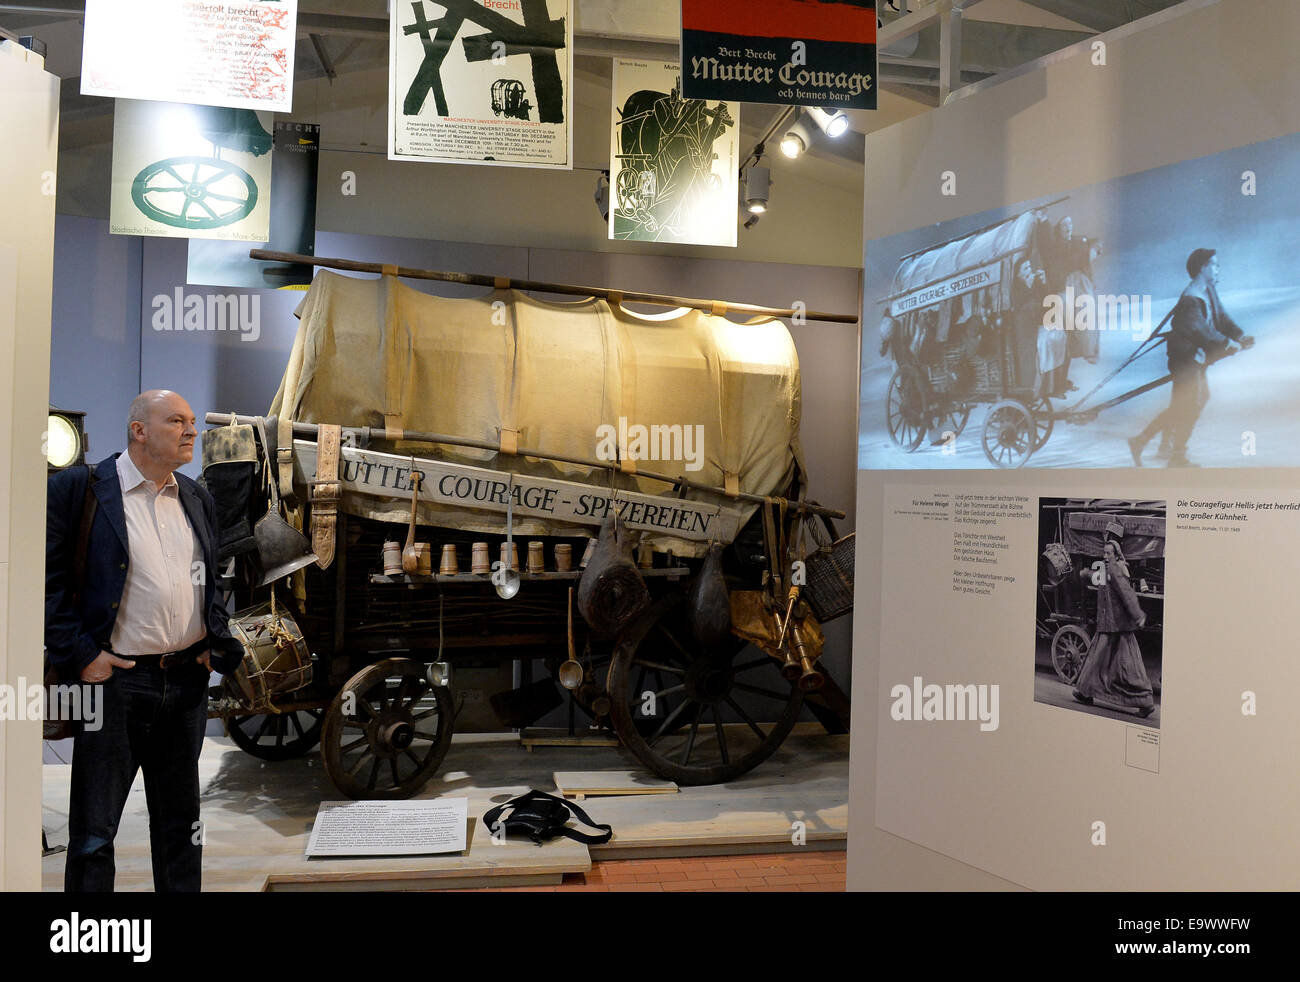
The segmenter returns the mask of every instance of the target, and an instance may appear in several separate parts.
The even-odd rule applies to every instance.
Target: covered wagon
[[[523,727],[560,704],[562,688],[528,674],[538,659],[595,723],[608,726],[651,771],[686,784],[722,782],[757,765],[777,748],[798,719],[805,693],[823,686],[821,621],[851,607],[851,538],[832,548],[834,512],[809,500],[799,440],[800,384],[797,355],[788,329],[773,316],[733,323],[718,304],[648,315],[629,311],[618,295],[554,302],[511,289],[506,280],[478,299],[449,299],[422,293],[390,275],[364,279],[321,271],[297,311],[300,323],[283,380],[266,417],[208,415],[204,473],[219,500],[226,551],[235,558],[234,591],[253,631],[281,630],[280,644],[250,642],[244,670],[226,684],[213,706],[242,747],[265,758],[303,753],[320,740],[327,772],[341,791],[358,798],[414,794],[439,766],[451,740],[457,662],[519,661],[515,686],[491,699],[503,723]],[[309,684],[283,660],[310,661]],[[279,620],[269,623],[271,590]]]

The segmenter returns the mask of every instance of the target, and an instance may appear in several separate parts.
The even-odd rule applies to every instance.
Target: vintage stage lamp
[[[842,111],[832,112],[819,108],[810,108],[807,113],[827,137],[835,139],[843,135],[848,130],[850,121],[846,113]]]
[[[745,201],[747,209],[751,214],[756,215],[766,213],[770,192],[770,168],[756,164],[751,166],[746,170],[745,185]]]
[[[46,439],[46,454],[49,473],[84,463],[87,448],[84,430],[84,412],[60,410],[50,406],[47,424]]]
[[[798,113],[794,122],[781,139],[780,146],[783,154],[790,159],[796,159],[810,147],[812,142],[812,135],[803,114]]]

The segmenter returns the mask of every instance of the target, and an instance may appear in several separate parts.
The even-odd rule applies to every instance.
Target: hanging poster
[[[270,238],[270,194],[273,114],[245,109],[118,100],[115,112],[109,231],[116,234],[223,239],[262,243]]]
[[[249,249],[258,247],[309,256],[314,254],[320,125],[277,119],[274,124],[274,140],[270,210],[270,240],[264,243],[190,238],[188,249],[187,284],[248,288],[303,288],[310,284],[314,271],[313,265],[250,260]]]
[[[610,239],[668,242],[734,247],[737,243],[739,143],[739,104],[684,99],[681,94],[681,69],[677,64],[614,60],[609,229]]]
[[[223,0],[219,3],[194,0],[86,0],[80,93],[89,95],[288,112],[292,107],[297,0]]]
[[[572,169],[572,0],[395,0],[391,9],[388,158],[392,159]]]
[[[822,108],[830,111],[877,108],[876,0],[681,0],[683,92],[688,97]]]

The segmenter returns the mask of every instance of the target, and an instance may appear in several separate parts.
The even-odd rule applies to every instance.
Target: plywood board
[[[674,782],[658,778],[643,770],[615,769],[617,770],[555,771],[552,779],[562,796],[580,799],[589,796],[657,795],[678,793],[679,788]]]

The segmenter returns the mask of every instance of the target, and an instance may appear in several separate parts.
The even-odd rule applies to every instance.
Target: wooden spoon
[[[407,536],[402,554],[402,569],[408,575],[417,573],[418,563],[415,541],[416,520],[419,491],[421,482],[419,472],[412,470],[410,478],[410,484],[412,492],[411,516]]]

